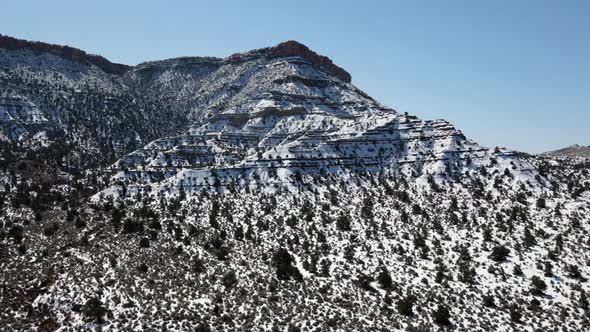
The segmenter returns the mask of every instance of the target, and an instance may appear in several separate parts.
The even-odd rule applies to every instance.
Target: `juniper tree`
[[[90,322],[92,321],[100,324],[104,321],[104,317],[107,313],[107,310],[103,304],[98,298],[93,297],[86,301],[86,302],[82,307],[82,313],[86,321]]]
[[[447,278],[446,271],[447,273],[447,269],[443,262],[439,262],[436,267],[436,269],[435,282],[439,284],[443,284]]]
[[[477,272],[476,272],[475,268],[471,267],[469,262],[467,261],[463,261],[461,262],[460,262],[458,267],[459,269],[457,279],[462,282],[469,285],[472,285],[476,283]]]
[[[382,266],[378,275],[377,279],[379,283],[383,289],[391,289],[393,285],[393,281],[387,269],[383,266]]]
[[[408,294],[408,295],[398,301],[396,306],[398,311],[401,315],[408,316],[412,316],[414,315],[413,310],[413,308],[417,300],[417,299],[414,295],[410,294]]]
[[[234,239],[239,241],[243,240],[244,236],[243,228],[241,224],[239,224],[236,228],[234,234]]]
[[[515,304],[513,304],[509,306],[509,312],[510,318],[513,323],[520,323],[522,317],[522,313],[520,308]]]
[[[580,271],[578,266],[573,264],[568,264],[565,269],[566,271],[567,276],[572,279],[583,279]]]
[[[296,280],[302,280],[301,274],[297,268],[292,265],[293,261],[293,258],[289,252],[283,248],[281,248],[274,252],[272,259],[272,264],[276,269],[277,277],[282,280],[287,280],[292,277]]]
[[[447,326],[451,325],[450,318],[450,313],[449,308],[443,305],[439,305],[437,309],[433,312],[433,318],[434,322],[438,325],[445,326]]]
[[[495,247],[489,257],[491,259],[496,262],[504,262],[506,259],[510,254],[510,250],[504,246],[500,245]]]
[[[536,240],[534,236],[531,232],[528,226],[527,225],[524,229],[523,238],[523,246],[527,248],[529,248],[535,245],[536,244]]]
[[[222,280],[222,284],[223,284],[225,288],[229,289],[234,287],[238,282],[238,279],[235,271],[234,270],[230,270],[223,276]]]
[[[544,263],[544,275],[547,277],[553,277],[553,266],[551,262],[552,261],[546,260]]]
[[[495,303],[493,295],[489,294],[482,296],[482,304],[486,307],[493,308],[496,306]]]
[[[547,285],[546,284],[542,279],[537,276],[533,276],[531,280],[531,287],[530,291],[532,295],[537,296],[543,296],[546,289],[547,289]]]
[[[361,208],[361,215],[364,219],[368,221],[372,221],[374,217],[373,206],[374,199],[370,196],[366,196],[364,200],[363,199],[363,204]]]
[[[330,275],[330,268],[331,262],[326,258],[325,258],[321,261],[320,265],[321,271],[320,273],[322,277],[329,277]]]
[[[580,294],[578,300],[578,308],[579,306],[582,310],[586,311],[588,310],[590,305],[589,302],[587,294],[584,290],[585,289],[580,289]]]
[[[337,228],[341,231],[350,231],[351,229],[351,222],[350,218],[347,214],[343,213],[337,218],[336,224]]]

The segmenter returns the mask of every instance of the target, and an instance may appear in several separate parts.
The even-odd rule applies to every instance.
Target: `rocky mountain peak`
[[[351,75],[345,70],[334,64],[330,58],[318,54],[311,50],[306,46],[296,41],[291,40],[279,44],[271,48],[271,57],[278,57],[299,56],[327,70],[345,82],[350,83],[351,81]]]
[[[291,40],[277,44],[276,46],[259,49],[244,53],[235,54],[225,59],[230,62],[240,62],[249,60],[255,57],[265,56],[271,59],[275,58],[290,57],[300,57],[309,62],[325,70],[347,83],[351,83],[351,76],[347,71],[333,63],[331,59],[325,56],[320,55],[310,49],[305,45],[297,41]]]

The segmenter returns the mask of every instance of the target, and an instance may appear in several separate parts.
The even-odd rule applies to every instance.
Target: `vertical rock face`
[[[269,50],[270,57],[274,58],[289,57],[293,56],[301,58],[321,68],[326,70],[341,80],[347,83],[351,83],[351,76],[347,71],[336,65],[328,57],[319,55],[308,48],[304,45],[296,41],[288,41],[279,44]]]

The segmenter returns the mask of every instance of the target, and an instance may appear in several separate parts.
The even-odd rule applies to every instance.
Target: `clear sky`
[[[590,145],[590,1],[503,0],[499,1],[328,1],[324,0],[272,1],[130,1],[126,0],[74,1],[13,1],[1,0],[0,33],[20,38],[69,45],[107,57],[110,61],[133,64],[148,60],[192,55],[224,57],[233,53],[272,45],[290,39],[298,40],[350,72],[356,85],[387,106],[428,119],[447,118],[469,137],[487,146],[503,146],[529,152],[540,152],[574,144]]]

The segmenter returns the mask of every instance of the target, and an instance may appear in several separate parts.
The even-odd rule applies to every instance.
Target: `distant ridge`
[[[575,144],[568,147],[543,153],[541,154],[545,156],[557,157],[590,158],[590,146],[586,146]]]
[[[84,64],[93,64],[99,67],[107,73],[120,75],[126,72],[133,67],[125,64],[114,63],[99,55],[89,54],[82,50],[73,47],[28,40],[20,39],[0,34],[0,48],[11,50],[24,49],[28,49],[37,54],[44,53],[52,54],[68,60]],[[298,56],[329,72],[345,82],[351,83],[351,75],[344,69],[334,64],[330,58],[320,55],[313,51],[303,44],[294,40],[290,40],[273,46],[259,49],[244,53],[237,53],[223,59],[228,62],[240,62],[258,56],[265,56],[269,58],[278,58],[283,57]],[[195,59],[214,61],[221,61],[222,59],[211,57],[183,57],[178,59],[184,59],[189,61]],[[176,59],[164,59],[166,60],[149,61],[139,65],[157,63],[164,63],[167,61],[175,61]]]
[[[0,48],[11,50],[28,49],[37,54],[44,53],[52,54],[68,60],[84,64],[93,64],[97,66],[107,73],[120,75],[127,71],[131,67],[123,64],[113,63],[101,56],[89,54],[82,50],[73,47],[19,39],[0,34]]]

